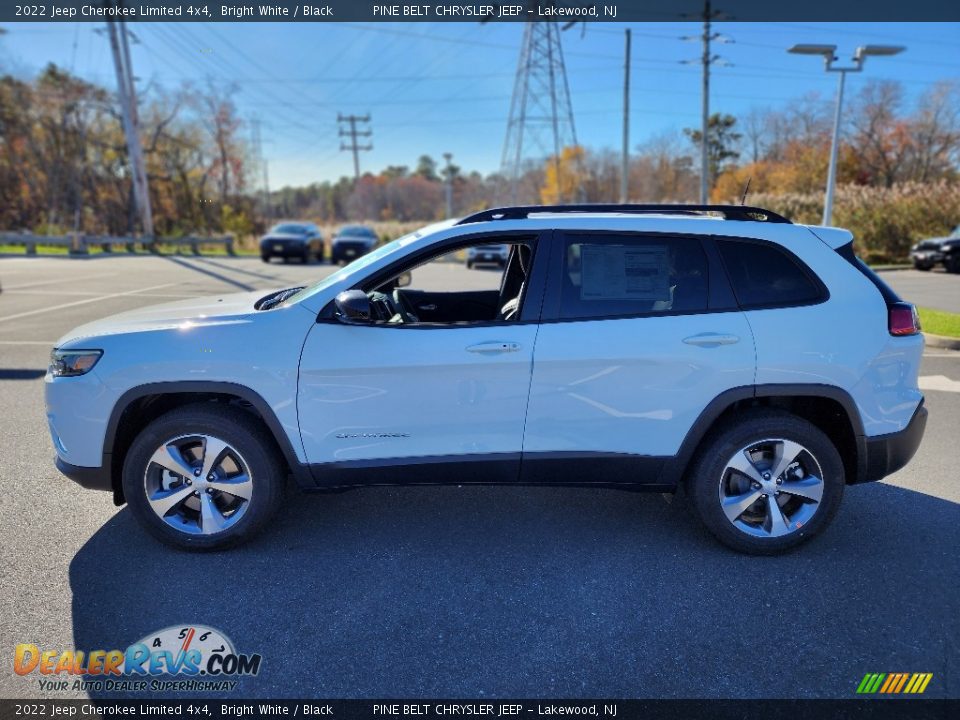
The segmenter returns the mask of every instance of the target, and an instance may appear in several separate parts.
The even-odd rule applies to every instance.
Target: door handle
[[[438,308],[436,304],[431,303],[429,304],[424,304],[418,305],[418,309],[424,311],[434,311]]]
[[[520,344],[515,342],[487,342],[469,346],[465,349],[470,352],[484,354],[498,354],[503,353],[516,352],[520,350]]]
[[[729,345],[738,343],[740,340],[739,336],[730,334],[708,333],[702,333],[682,339],[684,343],[702,347],[715,347],[721,345]]]

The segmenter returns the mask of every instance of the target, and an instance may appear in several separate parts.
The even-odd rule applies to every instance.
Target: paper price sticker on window
[[[668,253],[666,245],[650,245],[642,247],[633,247],[618,245],[583,245],[581,249],[581,300],[622,299],[656,302],[670,300]]]

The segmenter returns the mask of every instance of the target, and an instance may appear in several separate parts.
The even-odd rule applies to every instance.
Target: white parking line
[[[112,273],[105,274],[104,273],[86,276],[72,277],[65,277],[54,280],[50,280],[28,283],[21,285],[6,286],[5,291],[13,291],[55,284],[62,284],[73,283],[80,281],[91,280],[100,278],[115,277]]]
[[[918,380],[918,387],[923,390],[929,390],[960,393],[960,381],[953,380],[943,375],[937,375],[933,376],[921,376]]]
[[[37,345],[38,346],[42,346],[53,347],[55,343],[54,341],[29,341],[7,340],[0,340],[0,345],[29,346]]]
[[[3,317],[0,317],[0,323],[62,309],[119,297],[135,295],[139,293],[178,285],[181,283],[166,283],[168,284],[157,285],[130,291],[109,294],[85,299],[20,313]]]

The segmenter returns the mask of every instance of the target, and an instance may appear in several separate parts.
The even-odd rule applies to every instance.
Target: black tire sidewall
[[[702,449],[688,474],[687,486],[694,508],[708,530],[724,544],[740,552],[764,555],[776,554],[792,549],[817,535],[830,524],[840,504],[845,484],[843,463],[836,448],[826,435],[810,422],[789,414],[772,411],[747,415],[737,422],[727,423],[715,432]],[[798,442],[809,450],[820,465],[823,474],[824,490],[818,510],[803,528],[780,538],[757,538],[738,530],[726,517],[721,508],[719,498],[719,483],[727,462],[739,449],[767,438],[783,438]]]
[[[262,430],[241,410],[218,410],[192,406],[173,411],[154,420],[134,440],[125,458],[122,479],[124,493],[131,510],[145,529],[161,541],[179,548],[191,550],[211,550],[229,547],[244,541],[263,529],[275,511],[281,497],[285,478],[276,454]],[[204,434],[218,437],[237,449],[245,461],[253,481],[253,492],[244,516],[228,529],[214,535],[191,535],[172,528],[156,515],[147,500],[143,480],[149,458],[165,442],[175,437],[190,434]]]

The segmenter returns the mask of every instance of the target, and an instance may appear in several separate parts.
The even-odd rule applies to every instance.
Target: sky
[[[248,130],[257,117],[272,189],[340,178],[353,173],[352,154],[340,150],[336,114],[372,114],[373,150],[361,154],[361,170],[377,171],[389,165],[415,166],[422,153],[438,159],[447,151],[464,171],[493,172],[499,168],[523,29],[521,23],[264,23],[151,23],[130,24],[137,41],[130,47],[139,89],[157,86],[172,90],[187,80],[200,87],[209,81],[236,86],[234,100]],[[777,108],[811,92],[832,109],[838,77],[825,73],[820,58],[787,54],[786,49],[796,43],[834,43],[844,61],[862,44],[904,44],[908,51],[896,57],[869,58],[862,73],[847,76],[847,99],[871,79],[891,79],[903,82],[909,104],[939,80],[960,80],[960,23],[727,23],[715,24],[728,41],[714,47],[726,64],[714,66],[711,76],[711,111],[742,115],[757,107]],[[620,148],[622,129],[624,28],[632,28],[630,146],[700,124],[701,77],[699,59],[700,43],[681,39],[701,32],[694,22],[665,23],[592,23],[565,31],[562,39],[578,141],[589,148]],[[7,23],[0,37],[0,72],[30,78],[52,61],[85,79],[113,89],[116,84],[108,42],[98,23]]]

